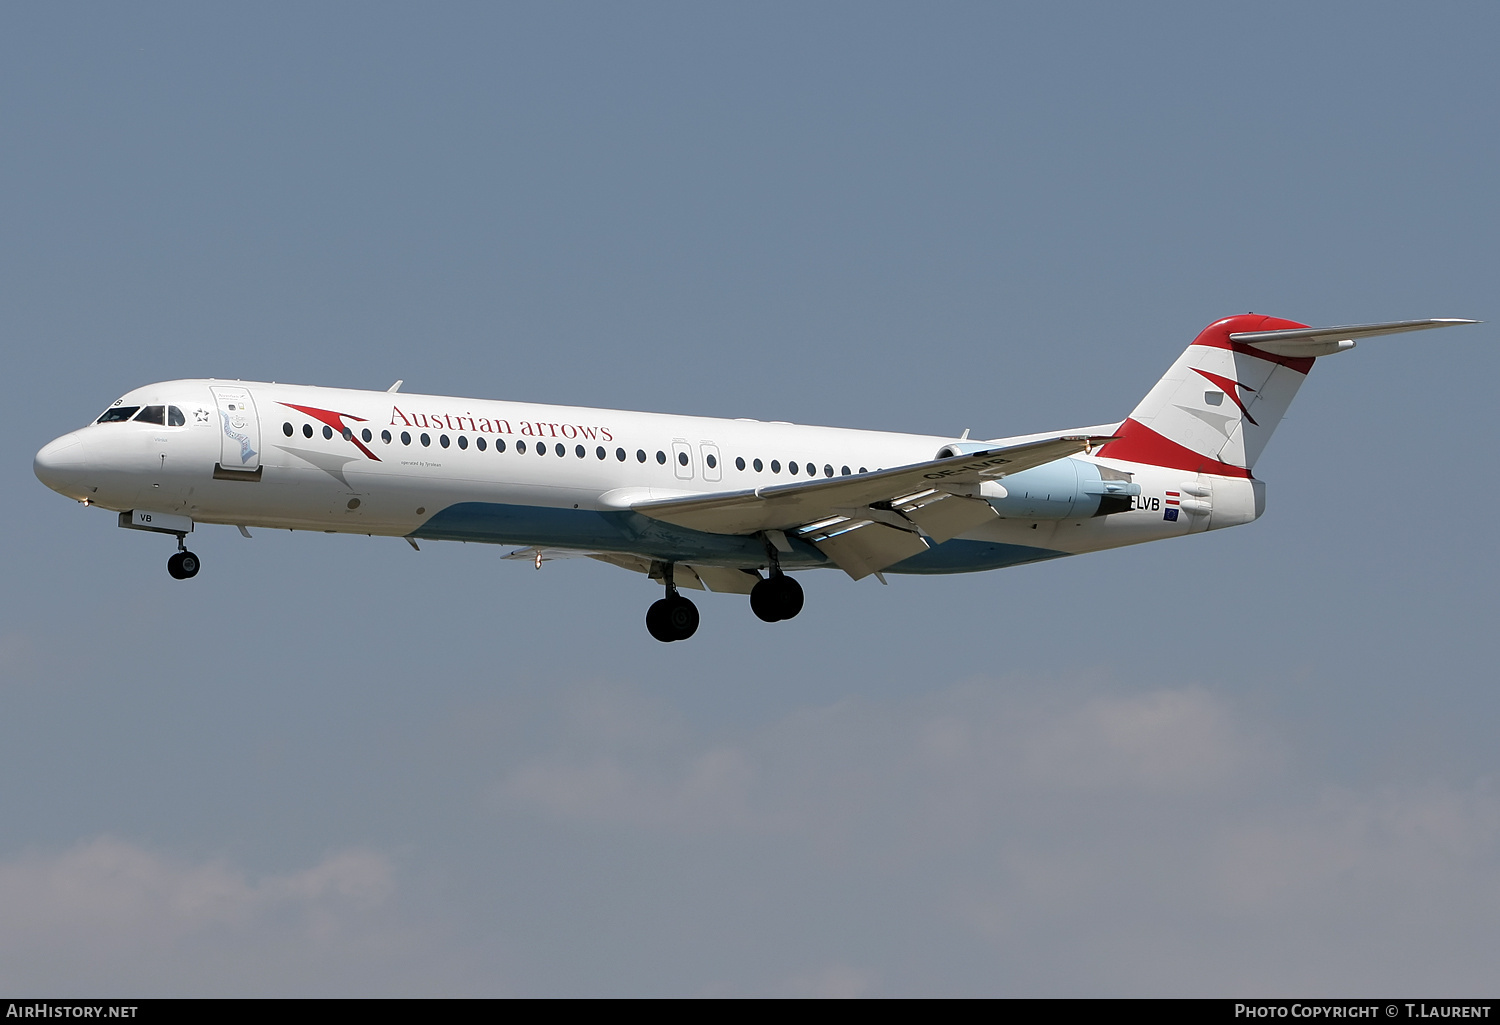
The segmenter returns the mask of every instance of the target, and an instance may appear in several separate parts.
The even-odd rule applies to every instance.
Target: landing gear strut
[[[184,535],[178,534],[177,538],[179,551],[168,559],[167,566],[168,573],[171,577],[179,580],[192,578],[198,573],[200,566],[199,557],[186,549]]]
[[[645,617],[647,628],[652,637],[663,642],[669,642],[687,639],[695,633],[700,621],[699,613],[693,602],[679,595],[673,581],[672,564],[664,565],[664,579],[667,595],[650,606]]]
[[[770,562],[770,576],[753,586],[750,596],[750,604],[755,616],[766,622],[775,622],[795,618],[803,608],[804,594],[801,585],[794,579],[784,574],[780,568],[778,550],[768,542],[766,548]]]

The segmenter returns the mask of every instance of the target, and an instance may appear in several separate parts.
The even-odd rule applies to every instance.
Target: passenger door
[[[227,470],[251,472],[258,470],[260,465],[260,427],[254,401],[248,390],[241,387],[215,385],[210,389],[216,401],[221,433],[221,450],[220,465]]]

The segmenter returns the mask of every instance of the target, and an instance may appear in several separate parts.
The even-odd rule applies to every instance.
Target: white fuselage
[[[122,397],[111,409],[165,407],[161,422],[97,422],[58,439],[38,453],[35,472],[50,487],[73,498],[113,510],[147,510],[207,523],[487,542],[632,554],[651,559],[748,568],[766,565],[764,542],[754,537],[700,533],[653,521],[630,511],[631,505],[674,497],[740,491],[816,478],[838,477],[931,460],[952,438],[753,421],[240,381],[182,380],[141,387]],[[1005,505],[1005,480],[983,487],[1002,517],[891,568],[891,572],[965,572],[1130,544],[1249,521],[1261,511],[1259,482],[1079,455],[1077,460],[1126,472],[1140,488],[1127,509],[1103,516],[1051,503],[1049,513],[1016,515]],[[828,564],[812,545],[799,545],[782,558],[788,569]],[[997,440],[996,446],[1024,441],[1035,436]]]

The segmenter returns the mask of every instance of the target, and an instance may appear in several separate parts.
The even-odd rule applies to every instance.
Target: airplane
[[[1265,509],[1265,487],[1251,469],[1317,358],[1352,350],[1358,339],[1479,322],[1435,319],[1318,328],[1267,316],[1245,313],[1206,326],[1125,420],[1066,431],[984,440],[908,434],[404,393],[400,380],[385,392],[215,379],[179,380],[138,387],[116,400],[94,421],[47,444],[35,455],[34,473],[44,485],[79,502],[117,512],[120,527],[176,536],[167,571],[176,579],[193,579],[202,565],[185,540],[199,523],[315,531],[402,537],[416,549],[418,540],[456,540],[522,546],[507,556],[534,562],[579,554],[640,573],[665,588],[645,614],[648,633],[661,642],[685,640],[699,627],[699,611],[680,588],[747,594],[753,614],[767,623],[791,619],[803,609],[804,592],[790,572],[832,566],[852,577],[978,572],[1253,522]]]

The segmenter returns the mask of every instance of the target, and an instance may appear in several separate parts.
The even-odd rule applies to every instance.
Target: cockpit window
[[[147,424],[165,424],[167,420],[167,406],[143,406],[139,415],[135,419],[136,423]]]
[[[95,423],[106,423],[128,421],[141,408],[137,406],[118,406],[105,411]]]
[[[185,426],[185,417],[182,411],[179,407],[173,405],[168,407],[167,422],[167,426]]]

